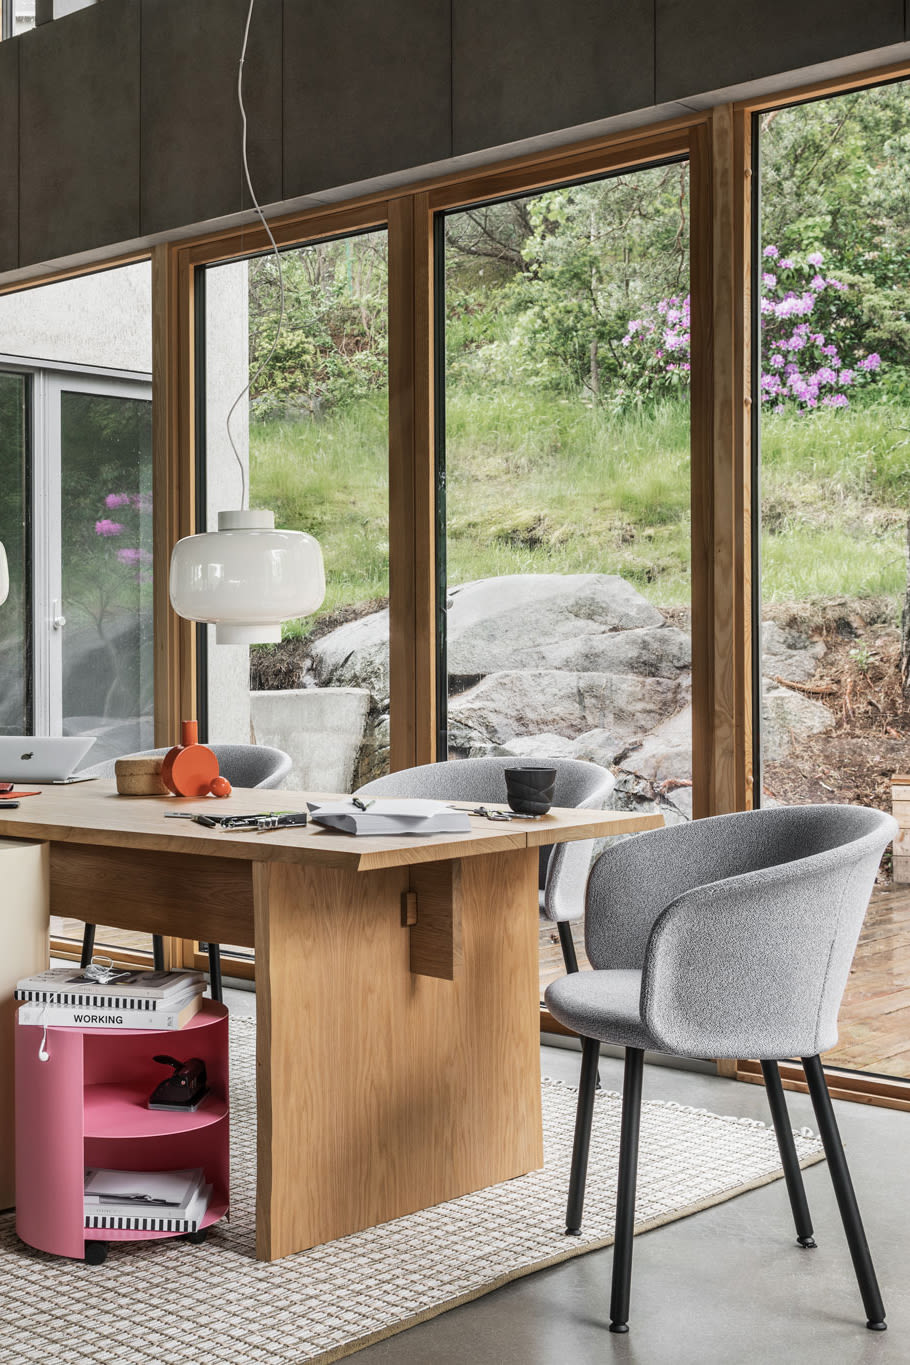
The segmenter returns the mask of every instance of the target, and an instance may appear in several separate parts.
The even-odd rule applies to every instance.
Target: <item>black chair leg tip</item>
[[[874,1322],[872,1321],[867,1321],[866,1325],[867,1329],[871,1331],[882,1332],[887,1330],[887,1325],[885,1321]]]
[[[581,1229],[579,1226],[578,1228],[566,1227],[565,1232],[565,1236],[571,1236],[576,1237],[581,1235]]]
[[[611,1333],[622,1334],[627,1334],[629,1331],[629,1327],[627,1323],[611,1323],[609,1329]]]
[[[801,1237],[797,1238],[797,1244],[804,1249],[817,1249],[817,1243],[813,1236]]]

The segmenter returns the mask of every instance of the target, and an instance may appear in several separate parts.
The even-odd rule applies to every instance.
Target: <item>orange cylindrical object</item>
[[[162,763],[161,780],[173,794],[186,797],[201,797],[211,793],[212,783],[219,775],[218,760],[210,748],[197,743],[198,723],[193,721],[182,721],[181,730],[182,743],[169,750]]]

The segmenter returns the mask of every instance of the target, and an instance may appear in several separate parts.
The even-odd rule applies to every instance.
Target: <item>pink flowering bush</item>
[[[110,493],[104,499],[104,507],[110,511],[117,511],[129,518],[129,524],[104,517],[95,522],[95,534],[105,540],[111,541],[128,534],[131,540],[142,539],[140,517],[151,513],[151,499],[145,494]],[[119,565],[139,571],[139,581],[144,583],[145,577],[140,571],[152,563],[152,555],[148,550],[134,546],[118,546],[113,557]]]
[[[824,262],[821,252],[812,252],[804,258],[782,257],[776,245],[767,245],[763,253],[761,309],[762,356],[761,401],[777,412],[849,407],[853,395],[876,378],[882,362],[877,352],[847,354],[849,322],[840,303],[849,286],[823,272]],[[665,299],[629,322],[621,343],[620,372],[616,392],[617,406],[640,405],[644,400],[676,394],[688,382],[690,370],[690,328],[689,297]]]

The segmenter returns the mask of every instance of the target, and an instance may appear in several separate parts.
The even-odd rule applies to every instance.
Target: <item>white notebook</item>
[[[454,810],[444,802],[422,799],[379,799],[372,801],[364,797],[365,811],[354,806],[351,799],[323,804],[310,811],[310,819],[314,823],[352,835],[422,835],[446,833],[469,832],[471,828],[468,813]]]

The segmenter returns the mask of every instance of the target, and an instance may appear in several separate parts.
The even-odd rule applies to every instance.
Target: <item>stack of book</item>
[[[20,980],[15,991],[16,999],[24,1002],[18,1013],[19,1024],[59,1027],[146,1029],[175,1030],[183,1027],[201,1008],[205,983],[203,974],[193,971],[170,971],[130,970],[118,971],[103,983],[88,976],[82,968],[65,967],[51,969]]]
[[[84,1193],[84,1226],[89,1229],[109,1229],[190,1233],[197,1232],[211,1199],[212,1185],[206,1184],[204,1170],[198,1169],[156,1172],[86,1169]]]

